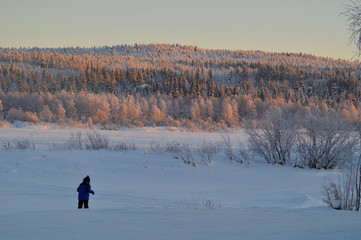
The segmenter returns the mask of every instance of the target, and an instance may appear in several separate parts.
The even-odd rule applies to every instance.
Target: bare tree
[[[351,0],[348,2],[350,3],[345,6],[345,10],[340,14],[345,17],[350,35],[350,44],[355,44],[357,48],[358,52],[357,54],[358,58],[361,54],[361,1],[359,0]]]
[[[283,165],[291,159],[291,155],[297,135],[298,129],[297,125],[293,119],[285,115],[282,111],[278,110],[274,110],[267,113],[265,118],[261,121],[258,129],[250,129],[247,131],[249,139],[250,150],[264,158],[268,163],[274,164],[278,164]]]
[[[361,206],[361,153],[360,153],[358,162],[356,167],[355,178],[355,182],[354,180],[355,185],[356,197],[356,205],[355,207],[356,211],[359,211]],[[357,121],[354,122],[356,130],[358,133],[359,141],[360,141],[358,146],[360,147],[361,145],[361,116],[359,113]]]
[[[355,209],[356,211],[360,211],[361,203],[361,157],[360,157],[356,168],[355,175],[355,188],[356,200]]]

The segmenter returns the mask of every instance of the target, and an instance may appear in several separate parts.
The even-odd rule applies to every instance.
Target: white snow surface
[[[131,239],[164,240],[183,239],[187,240],[268,239],[328,239],[361,239],[361,216],[359,212],[337,211],[329,208],[322,202],[321,185],[326,177],[338,179],[341,171],[320,171],[268,165],[258,160],[251,160],[244,164],[232,163],[219,153],[214,163],[209,166],[199,165],[195,167],[186,164],[169,153],[159,154],[144,150],[124,152],[98,150],[63,150],[51,147],[65,142],[76,129],[49,129],[39,126],[24,126],[20,128],[0,128],[0,142],[11,139],[32,139],[37,145],[37,150],[22,150],[0,151],[0,239],[8,240],[15,239]],[[144,146],[153,141],[163,143],[174,141],[196,145],[206,141],[218,142],[222,140],[222,133],[195,133],[158,128],[146,128],[142,129],[122,129],[118,131],[100,131],[111,139]],[[77,195],[76,188],[86,175],[90,175],[92,188],[96,194],[90,196],[89,209],[77,209]],[[227,133],[236,147],[247,140],[242,130]]]

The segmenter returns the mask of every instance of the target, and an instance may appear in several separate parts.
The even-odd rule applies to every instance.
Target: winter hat
[[[90,178],[88,174],[83,180],[84,181],[90,183]]]

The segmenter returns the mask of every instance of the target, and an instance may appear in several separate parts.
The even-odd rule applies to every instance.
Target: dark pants
[[[79,200],[78,203],[78,209],[81,209],[84,203],[84,208],[89,208],[88,204],[88,200]]]

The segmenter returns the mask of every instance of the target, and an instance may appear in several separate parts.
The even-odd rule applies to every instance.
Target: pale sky
[[[340,16],[348,0],[176,0],[53,0],[0,0],[0,47],[59,47],[78,46],[82,47],[105,46],[140,43],[176,43],[188,45],[196,45],[202,48],[239,50],[259,50],[275,52],[300,52],[336,58],[351,59],[354,55],[355,48],[349,45],[349,35],[344,17]]]

